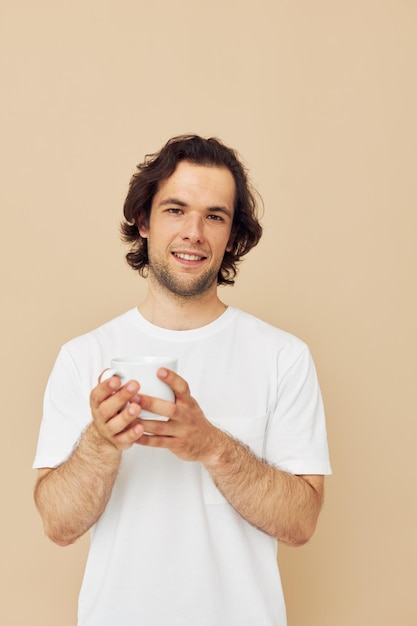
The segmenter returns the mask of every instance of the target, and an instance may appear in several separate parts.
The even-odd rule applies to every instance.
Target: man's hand
[[[323,499],[323,476],[296,476],[280,470],[255,456],[250,449],[209,422],[190,392],[187,382],[173,372],[160,368],[157,375],[173,389],[176,399],[175,403],[160,400],[143,395],[138,400],[141,407],[154,413],[167,416],[169,421],[165,422],[139,419],[147,433],[137,440],[137,444],[167,448],[183,460],[199,461],[203,464],[221,493],[243,518],[259,529],[290,545],[296,546],[305,543],[313,534]]]
[[[136,381],[130,381],[122,386],[120,380],[117,376],[113,376],[102,382],[99,377],[99,383],[92,391],[90,397],[90,406],[96,430],[103,440],[111,444],[119,451],[129,448],[140,439],[144,431],[142,424],[137,419],[141,409],[137,402],[139,385]]]
[[[216,451],[220,443],[223,433],[207,420],[195,399],[191,396],[189,387],[186,381],[174,372],[165,368],[160,368],[157,373],[159,378],[165,382],[175,393],[175,402],[171,402],[144,395],[136,398],[143,409],[168,417],[168,421],[142,419],[137,420],[143,427],[147,434],[137,438],[136,443],[147,446],[167,448],[182,460],[206,462]]]
[[[35,501],[43,520],[46,534],[58,545],[64,546],[72,543],[90,529],[103,513],[109,499],[118,472],[123,450],[129,448],[142,436],[144,429],[137,419],[141,409],[137,402],[138,383],[133,380],[122,386],[119,378],[115,376],[98,384],[90,394],[90,404],[93,420],[86,429],[69,459],[56,468],[40,468],[35,491]]]

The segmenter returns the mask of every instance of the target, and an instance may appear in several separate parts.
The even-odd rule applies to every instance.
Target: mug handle
[[[100,382],[103,382],[107,380],[113,376],[117,376],[121,379],[122,383],[124,378],[125,378],[125,374],[122,370],[118,370],[113,368],[108,368],[101,374],[100,378]]]

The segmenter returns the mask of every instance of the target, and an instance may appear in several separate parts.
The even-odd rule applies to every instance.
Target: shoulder
[[[278,369],[282,375],[294,366],[298,369],[310,368],[313,362],[309,347],[302,339],[291,333],[275,326],[255,316],[235,308],[233,312],[235,319],[235,324],[238,340],[244,343],[247,351],[262,358],[271,370]]]
[[[102,350],[107,344],[117,342],[121,336],[125,336],[131,334],[134,323],[135,315],[134,317],[135,309],[132,309],[112,319],[89,331],[70,340],[63,345],[61,351],[68,354],[86,351],[94,351],[96,348]]]
[[[234,316],[234,322],[237,328],[246,333],[257,341],[270,342],[276,347],[282,348],[286,347],[294,349],[297,353],[308,349],[307,345],[302,339],[287,331],[273,325],[251,314],[236,308],[232,308],[232,313]]]

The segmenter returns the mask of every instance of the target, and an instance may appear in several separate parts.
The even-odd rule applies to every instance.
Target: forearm
[[[58,545],[68,545],[87,532],[102,514],[110,496],[120,463],[121,452],[100,437],[94,424],[91,424],[83,434],[78,445],[69,459],[60,466],[50,471],[39,479],[35,489],[35,502],[43,520],[46,534]]]
[[[318,488],[302,477],[281,471],[258,458],[246,447],[225,433],[220,433],[217,451],[204,463],[215,484],[229,502],[244,519],[254,526],[283,542],[293,546],[303,545],[313,534],[322,503],[322,489]],[[317,487],[323,483],[321,477],[318,477]]]

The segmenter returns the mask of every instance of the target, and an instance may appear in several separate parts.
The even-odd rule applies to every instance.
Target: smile
[[[201,260],[205,258],[204,256],[194,255],[196,254],[179,253],[173,252],[174,256],[181,259],[189,261],[197,261]]]

